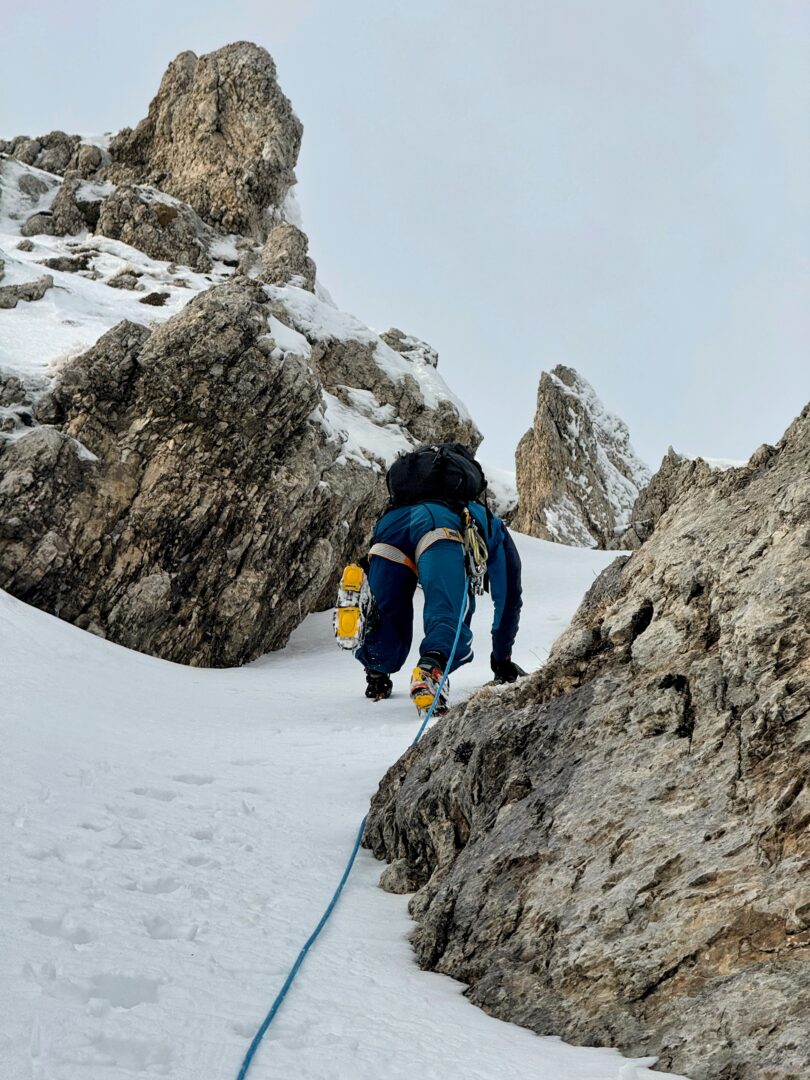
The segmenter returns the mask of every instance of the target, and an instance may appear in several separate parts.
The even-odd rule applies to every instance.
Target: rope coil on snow
[[[338,885],[329,903],[323,913],[317,925],[301,949],[282,986],[248,1048],[237,1076],[237,1080],[244,1080],[261,1042],[287,995],[310,949],[317,939],[333,912],[348,880],[361,844],[368,816],[366,814],[360,823],[351,852]],[[411,745],[417,744],[431,719],[445,684],[456,653],[467,606],[466,602],[469,580],[465,574],[464,590],[455,637],[447,664],[430,707]]]

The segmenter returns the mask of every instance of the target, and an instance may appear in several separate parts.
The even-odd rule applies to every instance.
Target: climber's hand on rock
[[[516,681],[520,677],[526,676],[527,672],[511,660],[511,657],[501,660],[497,660],[493,654],[490,659],[491,668],[498,683],[511,683]]]

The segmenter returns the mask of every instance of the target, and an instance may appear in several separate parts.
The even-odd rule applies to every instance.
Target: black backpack
[[[391,508],[411,505],[426,501],[437,501],[455,506],[480,499],[486,487],[486,479],[483,471],[471,452],[459,442],[422,446],[397,458],[388,471],[387,480]]]

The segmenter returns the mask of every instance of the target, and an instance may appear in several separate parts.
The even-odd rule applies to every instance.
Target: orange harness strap
[[[406,566],[418,576],[418,571],[415,563],[399,549],[391,545],[383,543],[376,543],[370,548],[369,555],[385,558],[393,562]]]

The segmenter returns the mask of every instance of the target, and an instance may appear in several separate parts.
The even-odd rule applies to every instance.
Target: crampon
[[[337,643],[341,648],[354,651],[361,645],[372,610],[373,601],[366,574],[360,565],[353,563],[345,567],[340,582],[334,615],[334,632]]]
[[[436,696],[443,676],[443,672],[436,662],[429,657],[422,657],[412,673],[410,695],[422,719],[427,714]],[[443,716],[449,710],[449,681],[446,680],[436,703],[433,716]]]

